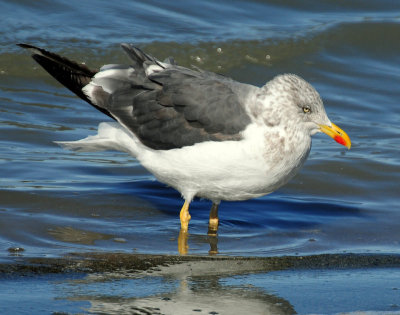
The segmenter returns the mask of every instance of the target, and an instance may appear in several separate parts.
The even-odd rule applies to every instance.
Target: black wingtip
[[[16,45],[22,48],[31,50],[33,54],[43,55],[46,56],[46,55],[50,57],[50,56],[55,57],[55,54],[52,53],[42,48],[32,45],[24,43],[17,43]]]
[[[28,49],[29,48],[36,48],[33,46],[28,44],[22,43],[17,43],[16,45],[20,47]]]
[[[36,51],[37,52],[41,52],[45,51],[44,49],[40,48],[39,47],[24,43],[17,43],[16,45],[22,48],[27,49],[31,49]]]
[[[52,76],[58,81],[81,98],[105,114],[114,119],[108,111],[92,103],[82,90],[82,88],[90,82],[92,77],[96,74],[97,70],[92,70],[84,65],[68,59],[59,55],[29,44],[21,43],[15,44],[21,48],[33,50],[32,58],[39,64]]]

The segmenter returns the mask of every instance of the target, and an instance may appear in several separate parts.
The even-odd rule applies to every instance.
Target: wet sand
[[[249,272],[266,272],[290,269],[327,269],[340,268],[345,269],[387,267],[400,267],[400,255],[382,255],[374,254],[370,255],[358,254],[335,254],[300,256],[266,257],[193,256],[164,255],[131,254],[121,253],[70,253],[61,258],[25,258],[16,256],[12,261],[0,264],[0,275],[13,274],[36,273],[40,274],[47,273],[65,273],[72,272],[79,273],[124,272],[153,271],[163,267],[167,267],[172,270],[194,274],[239,274]],[[172,266],[180,266],[176,269]]]

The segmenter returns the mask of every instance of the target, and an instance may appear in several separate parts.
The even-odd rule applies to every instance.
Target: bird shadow
[[[220,209],[222,223],[238,224],[245,227],[270,225],[280,227],[285,227],[296,226],[303,223],[313,221],[317,222],[331,218],[350,217],[365,217],[360,204],[339,200],[311,197],[307,196],[299,197],[277,193],[273,193],[260,198],[243,201],[225,201],[221,202]],[[120,183],[116,189],[120,192],[131,194],[150,203],[160,211],[168,215],[174,216],[178,215],[184,201],[179,193],[175,190],[156,181],[148,180],[137,182],[128,182]],[[190,212],[193,218],[201,219],[208,219],[209,211],[211,207],[211,202],[207,200],[195,198],[190,205]]]

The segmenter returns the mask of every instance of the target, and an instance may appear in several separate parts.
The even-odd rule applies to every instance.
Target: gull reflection
[[[99,314],[171,314],[176,315],[185,314],[294,314],[295,310],[287,300],[269,293],[253,285],[244,282],[239,285],[230,279],[234,276],[256,272],[267,272],[257,261],[248,260],[237,263],[229,259],[216,261],[212,260],[187,261],[167,266],[163,265],[143,272],[129,272],[122,270],[111,273],[93,274],[89,275],[84,279],[70,281],[63,289],[67,299],[77,301],[86,301],[91,304],[87,312]]]
[[[178,240],[178,251],[180,255],[187,255],[189,252],[189,247],[188,243],[189,235],[188,231],[183,230],[181,229],[179,233]],[[218,254],[218,234],[214,233],[212,234],[208,233],[207,238],[207,242],[208,242],[210,246],[209,255],[213,255]]]

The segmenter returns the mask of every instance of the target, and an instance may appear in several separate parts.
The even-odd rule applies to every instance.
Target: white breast
[[[278,137],[274,142],[270,138],[277,135],[276,131],[251,126],[244,133],[244,139],[240,141],[211,142],[205,142],[179,149],[160,151],[146,150],[137,156],[140,162],[161,181],[180,191],[186,200],[190,200],[195,196],[209,199],[214,201],[227,200],[244,200],[261,196],[272,192],[284,184],[295,175],[306,159],[310,149],[311,141],[310,137],[305,135],[300,137],[305,139],[296,139],[297,145],[293,146],[281,142]]]
[[[127,152],[134,156],[160,181],[180,191],[184,198],[189,201],[196,196],[208,199],[217,202],[221,200],[244,200],[261,196],[272,192],[284,184],[295,175],[306,159],[311,145],[311,137],[300,132],[290,135],[285,134],[282,128],[278,129],[262,127],[252,124],[243,132],[243,141],[204,142],[178,149],[166,150],[154,150],[145,146],[129,131],[117,123],[101,123],[98,130],[98,134],[78,141],[68,142],[58,142],[63,146],[73,150],[87,151],[116,150]]]

